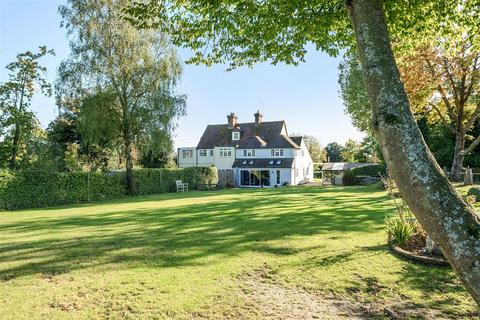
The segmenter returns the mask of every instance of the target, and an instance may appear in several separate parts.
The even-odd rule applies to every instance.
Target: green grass
[[[255,318],[259,316],[242,298],[242,286],[239,275],[265,266],[269,267],[269,280],[286,287],[300,287],[312,292],[349,300],[381,304],[401,301],[419,308],[434,309],[450,317],[466,318],[477,309],[450,268],[428,267],[406,261],[391,254],[385,244],[384,216],[393,213],[393,206],[383,191],[370,187],[301,187],[263,190],[229,190],[148,196],[94,204],[0,213],[0,319],[98,319],[217,318]]]

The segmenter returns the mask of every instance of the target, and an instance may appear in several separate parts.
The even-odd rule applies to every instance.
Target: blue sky
[[[225,73],[225,66],[219,65],[211,67],[184,65],[184,72],[178,91],[187,95],[187,116],[178,121],[179,126],[175,133],[176,146],[195,146],[206,125],[226,122],[226,115],[231,112],[237,112],[240,122],[253,122],[253,113],[258,109],[263,113],[265,120],[286,120],[289,133],[301,133],[316,136],[323,145],[333,141],[343,142],[350,138],[359,140],[364,136],[352,126],[348,117],[344,114],[342,102],[339,97],[337,80],[339,59],[332,58],[311,49],[307,57],[307,62],[296,67],[284,65],[273,66],[267,63],[258,64],[252,68],[242,68]],[[65,1],[47,0],[0,0],[0,82],[6,80],[7,76],[5,65],[14,60],[16,54],[28,50],[36,50],[41,44],[56,50],[56,56],[45,58],[42,63],[48,68],[48,78],[53,84],[60,61],[68,56],[69,50],[65,30],[60,28],[60,18],[57,12],[57,6]],[[44,128],[57,114],[54,99],[36,95],[31,106]],[[186,59],[190,53],[186,50],[180,50],[181,57]]]

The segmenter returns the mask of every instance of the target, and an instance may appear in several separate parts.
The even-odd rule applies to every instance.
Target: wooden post
[[[471,168],[467,168],[465,172],[464,184],[467,185],[473,185],[473,172]]]

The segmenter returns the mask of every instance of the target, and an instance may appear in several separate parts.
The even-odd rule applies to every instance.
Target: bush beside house
[[[362,167],[354,168],[350,170],[354,176],[358,177],[361,176],[378,176],[381,174],[385,174],[386,172],[386,166],[382,164],[377,164],[373,165],[367,166]]]
[[[376,165],[363,166],[344,171],[342,179],[342,183],[347,186],[358,185],[363,184],[364,180],[373,180],[369,178],[379,178],[380,174],[386,174],[386,169],[385,165],[379,164],[374,164]]]
[[[348,170],[344,172],[343,173],[342,179],[342,183],[345,187],[346,186],[360,185],[361,181],[352,171],[353,170]]]
[[[44,207],[93,201],[122,198],[126,195],[125,172],[104,173],[70,172],[19,171],[11,172],[3,169],[0,173],[0,208],[9,210],[27,208]],[[195,189],[202,184],[215,184],[219,181],[216,168],[190,168],[182,170],[174,169],[145,169],[135,170],[135,177],[139,195],[168,192],[175,190],[175,180],[181,180],[188,183],[191,189]]]

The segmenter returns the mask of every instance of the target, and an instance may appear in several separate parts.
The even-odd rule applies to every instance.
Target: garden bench
[[[183,192],[188,191],[188,183],[184,183],[180,180],[177,180],[176,182],[176,186],[177,192]]]

